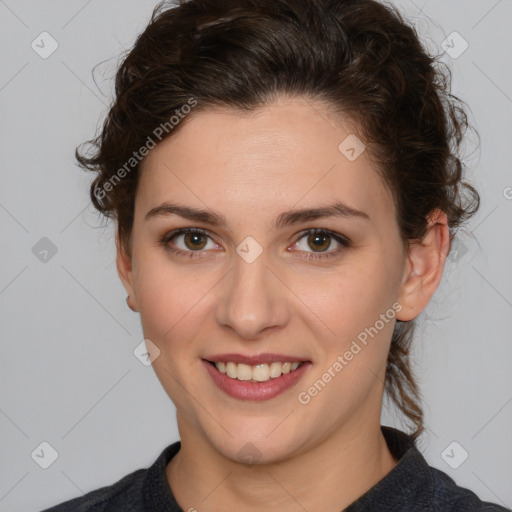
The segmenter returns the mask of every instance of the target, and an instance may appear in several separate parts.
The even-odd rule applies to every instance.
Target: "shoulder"
[[[141,510],[142,506],[142,487],[146,472],[146,469],[140,469],[125,476],[113,484],[93,490],[82,496],[64,502],[41,512],[107,512],[128,512]]]
[[[445,510],[451,512],[510,512],[510,509],[504,507],[494,503],[481,501],[477,495],[469,489],[459,486],[452,478],[442,471],[433,467],[429,466],[429,469],[432,476],[432,500],[433,510]]]
[[[150,467],[138,469],[112,484],[93,490],[82,496],[74,498],[44,510],[41,512],[139,512],[145,510],[154,510],[155,499],[157,505],[163,504],[170,505],[165,509],[176,510],[176,506],[166,479],[165,472],[166,465],[170,460],[180,449],[181,443],[178,441],[166,447]]]
[[[510,509],[500,505],[483,501],[472,491],[459,485],[447,474],[439,469],[429,465],[417,446],[416,441],[413,437],[399,430],[389,427],[381,427],[390,451],[397,461],[396,465],[384,478],[345,511],[350,512],[367,512],[375,510],[382,512],[511,512]]]

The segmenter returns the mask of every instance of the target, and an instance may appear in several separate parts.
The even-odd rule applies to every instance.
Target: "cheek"
[[[390,342],[395,324],[396,309],[393,292],[393,276],[386,272],[380,259],[375,254],[370,258],[361,259],[358,264],[340,268],[329,276],[324,276],[315,280],[315,286],[311,286],[311,279],[301,279],[298,294],[309,307],[301,309],[306,317],[303,323],[320,326],[316,332],[318,365],[316,370],[301,391],[308,393],[309,385],[323,389],[324,383],[327,390],[317,394],[322,396],[316,403],[316,407],[326,407],[325,416],[326,422],[331,414],[334,420],[338,409],[330,409],[333,403],[344,403],[347,410],[352,410],[365,401],[366,397],[380,389],[383,382]]]
[[[137,296],[137,301],[145,336],[151,339],[162,340],[172,335],[184,323],[184,319],[193,314],[193,307],[200,297],[197,280],[192,280],[173,269],[170,265],[165,263],[164,258],[156,258],[147,253],[135,259],[134,272],[135,289]]]
[[[200,326],[204,324],[204,319],[200,318],[204,309],[205,293],[211,286],[206,287],[205,278],[192,277],[172,269],[168,264],[147,258],[139,268],[136,283],[138,303],[144,338],[152,341],[160,350],[159,356],[153,361],[152,365],[156,375],[176,407],[183,410],[188,410],[187,396],[183,391],[181,382],[185,382],[187,377],[197,371],[197,347],[192,341],[198,337]]]
[[[346,343],[355,338],[366,328],[373,326],[388,309],[392,307],[394,300],[394,290],[393,277],[386,273],[378,257],[361,259],[358,263],[340,267],[329,274],[320,273],[316,276],[301,277],[294,283],[294,290],[306,306],[303,310],[309,317],[308,323],[314,322],[325,332],[324,340],[330,344],[333,349],[341,350]],[[379,330],[388,333],[388,321],[384,327],[379,322],[378,326]]]
[[[323,412],[319,413],[326,424],[337,424],[340,414],[347,418],[364,404],[369,403],[378,408],[380,392],[384,382],[386,363],[395,322],[396,308],[393,308],[394,301],[383,273],[367,272],[368,267],[363,267],[334,279],[317,282],[323,285],[314,291],[304,283],[301,296],[308,297],[308,308],[303,310],[309,319],[303,322],[313,322],[320,326],[316,334],[318,363],[314,372],[300,389],[299,404],[311,400],[312,408]]]

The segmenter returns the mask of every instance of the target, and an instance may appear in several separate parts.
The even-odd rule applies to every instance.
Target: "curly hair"
[[[140,157],[161,140],[171,136],[189,119],[202,110],[217,107],[249,112],[272,102],[279,95],[298,96],[324,103],[333,112],[353,122],[358,135],[364,142],[395,202],[396,218],[404,245],[420,241],[426,233],[430,213],[438,208],[447,214],[451,242],[459,226],[477,211],[480,200],[478,192],[463,178],[464,165],[461,156],[461,143],[469,125],[464,103],[450,92],[451,76],[449,68],[423,47],[415,30],[396,9],[373,0],[182,0],[175,4],[161,3],[157,5],[147,26],[120,64],[115,77],[115,97],[98,136],[76,150],[76,158],[83,168],[96,173],[90,189],[91,200],[99,212],[116,220],[119,240],[129,256]],[[386,369],[386,392],[413,427],[411,434],[415,439],[424,429],[421,395],[413,374],[409,354],[415,325],[413,321],[396,323]]]

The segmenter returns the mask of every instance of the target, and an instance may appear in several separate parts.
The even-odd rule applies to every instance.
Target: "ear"
[[[116,263],[118,274],[127,293],[127,304],[133,311],[137,311],[137,304],[135,292],[133,284],[133,272],[131,256],[127,254],[117,234],[116,237]]]
[[[398,320],[407,321],[414,319],[424,310],[437,288],[441,280],[444,268],[445,261],[450,249],[450,236],[446,214],[437,208],[429,217],[427,231],[423,239],[419,242],[410,244],[408,250],[408,260],[405,268],[403,281],[399,299],[402,309],[396,316]]]

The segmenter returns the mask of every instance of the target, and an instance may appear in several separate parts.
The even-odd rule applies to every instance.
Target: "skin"
[[[248,115],[228,110],[204,110],[189,116],[174,135],[157,146],[143,161],[136,197],[130,256],[118,241],[117,267],[133,308],[140,312],[144,336],[157,346],[161,353],[152,363],[157,376],[176,407],[182,448],[167,466],[166,477],[182,510],[215,511],[234,509],[248,511],[279,508],[281,512],[308,510],[335,512],[347,506],[382,479],[396,464],[379,430],[386,363],[395,317],[305,406],[298,401],[298,392],[307,391],[367,327],[371,326],[397,301],[401,307],[395,318],[411,321],[425,308],[440,282],[450,242],[445,213],[433,211],[423,243],[404,246],[396,221],[394,203],[366,151],[350,162],[337,148],[351,132],[349,123],[333,117],[326,106],[299,98],[282,98]],[[231,398],[215,386],[200,360],[207,355],[226,353],[258,354],[267,352],[294,355],[313,364],[294,387],[268,401],[254,402]],[[327,217],[275,229],[271,223],[284,210],[324,206],[336,199],[367,213],[370,219]],[[147,212],[167,201],[217,212],[226,216],[227,226],[215,226],[169,214],[144,219]],[[203,228],[211,234],[199,238],[199,252],[184,234],[167,243],[195,256],[175,255],[158,241],[165,234],[184,227]],[[349,237],[352,245],[344,247],[329,236],[321,248],[301,233],[308,228],[320,228]],[[255,239],[264,252],[249,264],[235,250],[248,235]],[[249,442],[257,448],[258,458],[255,464],[244,463],[242,448]],[[307,260],[307,254],[322,254],[322,247],[332,254],[331,258]]]

